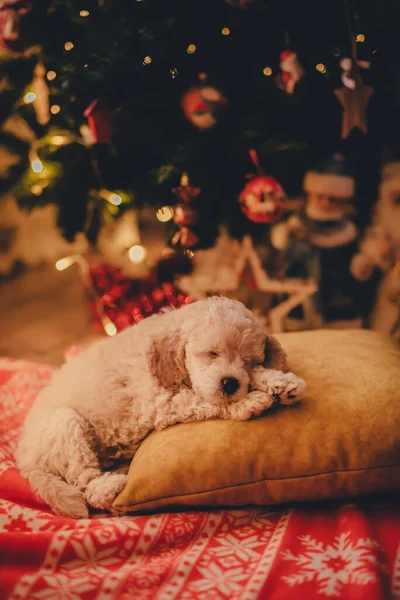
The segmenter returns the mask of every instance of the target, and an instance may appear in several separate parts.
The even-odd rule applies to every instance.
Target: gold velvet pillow
[[[277,336],[287,353],[289,369],[306,380],[308,387],[306,398],[298,405],[268,410],[264,416],[245,422],[217,420],[200,423],[176,425],[160,432],[154,432],[145,439],[131,462],[128,484],[115,500],[113,507],[119,513],[186,507],[263,505],[294,501],[318,500],[400,488],[400,351],[393,341],[379,334],[364,330],[319,331],[286,333]]]

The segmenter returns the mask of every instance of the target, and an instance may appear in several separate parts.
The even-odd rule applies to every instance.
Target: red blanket
[[[0,358],[0,598],[64,600],[114,599],[139,600],[153,598],[164,600],[268,599],[275,600],[339,598],[357,600],[400,598],[400,514],[395,497],[363,500],[356,503],[340,503],[282,510],[254,509],[175,513],[117,518],[106,516],[77,521],[55,516],[33,493],[14,465],[13,455],[24,416],[38,391],[47,383],[54,368]]]

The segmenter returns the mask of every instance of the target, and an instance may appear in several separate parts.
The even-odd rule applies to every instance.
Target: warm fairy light
[[[322,63],[318,63],[316,66],[316,70],[320,72],[321,73],[326,73],[326,68],[324,64]]]
[[[263,74],[267,76],[273,75],[272,74],[272,69],[268,66],[263,69]]]
[[[51,143],[55,145],[62,145],[68,143],[68,137],[66,136],[59,135],[55,135],[51,137]]]
[[[226,36],[230,34],[230,29],[228,27],[224,27],[221,32],[221,33],[223,33],[221,34]]]
[[[42,162],[38,159],[36,159],[31,162],[31,166],[32,170],[36,173],[39,173],[43,171],[43,166]]]
[[[180,185],[184,187],[188,186],[189,184],[189,178],[187,174],[188,173],[183,173],[183,174],[180,181]]]
[[[53,81],[56,77],[57,75],[55,71],[51,70],[49,71],[48,71],[46,76],[48,80],[49,81]]]
[[[35,93],[33,92],[28,92],[24,97],[24,102],[28,104],[28,103],[32,103],[37,97]]]
[[[356,42],[364,42],[365,40],[366,39],[364,34],[358,34],[356,37]]]
[[[178,69],[176,68],[172,68],[171,70],[170,68],[170,73],[172,78],[175,79],[179,73]]]
[[[68,256],[58,260],[55,264],[55,266],[58,271],[63,271],[70,267],[75,261],[73,256]]]
[[[91,13],[87,10],[81,10],[79,13],[80,16],[83,17],[88,17],[90,14]]]
[[[187,53],[189,54],[193,54],[196,50],[196,46],[194,44],[190,44],[187,48]]]
[[[102,319],[103,328],[104,328],[106,334],[111,337],[117,334],[117,329],[115,325],[108,317],[104,316]]]
[[[42,186],[38,184],[34,184],[30,189],[31,193],[35,195],[35,196],[39,196],[42,194],[43,190]]]
[[[64,49],[67,51],[69,51],[73,49],[74,48],[74,44],[71,42],[69,41],[64,44]]]
[[[173,209],[169,206],[163,206],[158,210],[156,214],[157,218],[160,222],[166,222],[170,221],[173,217]]]
[[[143,261],[145,257],[146,253],[144,247],[140,245],[135,245],[130,248],[128,252],[130,260],[135,263],[138,263]]]
[[[59,113],[61,109],[59,105],[52,105],[50,109],[50,112],[54,115],[58,114]]]
[[[143,65],[144,64],[146,65],[151,63],[152,62],[152,58],[150,56],[146,56],[143,61]]]
[[[109,202],[114,205],[117,206],[119,206],[122,202],[122,197],[119,195],[114,193],[109,196]]]

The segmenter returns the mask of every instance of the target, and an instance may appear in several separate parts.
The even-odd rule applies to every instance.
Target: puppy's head
[[[223,298],[216,297],[200,301],[173,313],[174,326],[163,338],[158,347],[159,357],[153,363],[157,365],[156,376],[164,387],[176,386],[184,382],[192,387],[200,399],[219,404],[238,401],[248,393],[251,369],[258,365],[279,370],[286,370],[285,355],[278,341],[266,335],[252,313],[239,302]],[[171,320],[172,314],[164,315]]]

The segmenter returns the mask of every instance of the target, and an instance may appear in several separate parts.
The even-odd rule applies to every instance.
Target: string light
[[[67,51],[69,51],[73,49],[74,48],[74,44],[71,42],[69,41],[64,44],[64,49]]]
[[[80,16],[83,17],[88,17],[90,14],[91,13],[87,10],[81,10],[79,13]]]
[[[58,271],[63,271],[70,267],[75,261],[74,262],[74,257],[73,255],[62,258],[55,263],[55,266]]]
[[[67,136],[55,135],[51,137],[51,143],[55,145],[63,145],[67,143],[68,143],[68,138]]]
[[[356,37],[356,42],[364,42],[365,40],[366,39],[364,34],[358,34]]]
[[[138,263],[143,261],[145,257],[146,253],[144,247],[140,245],[135,245],[130,248],[128,252],[130,260],[135,263]]]
[[[59,113],[61,109],[59,105],[52,105],[50,109],[50,112],[54,115],[58,114]]]
[[[326,73],[326,68],[324,64],[322,63],[318,63],[316,66],[316,70],[320,72],[321,73]]]
[[[42,194],[43,190],[42,186],[38,185],[40,184],[34,184],[30,189],[31,193],[35,195],[35,196],[39,196]]]
[[[146,56],[143,61],[143,64],[147,65],[151,63],[152,62],[152,58],[150,56]]]
[[[117,334],[117,329],[115,325],[107,316],[103,316],[101,320],[104,329],[106,334],[111,337]]]
[[[230,35],[230,29],[228,27],[224,27],[221,32],[224,36]]]
[[[53,81],[56,77],[57,75],[55,71],[51,70],[49,71],[48,71],[46,76],[48,80],[49,81]]]
[[[35,93],[33,92],[28,92],[24,97],[24,102],[28,104],[28,103],[32,103],[37,97]]]
[[[42,172],[44,167],[43,166],[42,162],[38,159],[36,159],[31,162],[31,166],[32,170],[36,173],[40,173]]]
[[[156,214],[157,218],[160,222],[166,222],[170,221],[173,217],[174,211],[173,213],[173,209],[169,206],[163,206],[158,210]]]
[[[179,73],[178,69],[176,68],[172,68],[171,70],[170,68],[170,73],[172,78],[175,79]]]
[[[196,50],[196,46],[194,44],[190,44],[187,48],[187,53],[189,54],[193,54]]]
[[[263,74],[266,76],[271,76],[272,74],[272,69],[268,66],[263,69]]]
[[[115,206],[119,206],[122,202],[122,197],[119,195],[114,193],[109,196],[109,202]]]

